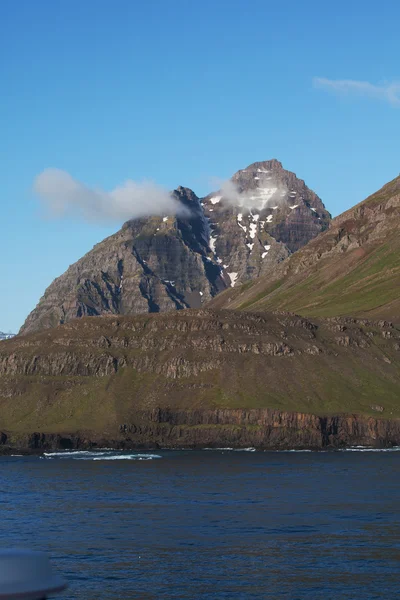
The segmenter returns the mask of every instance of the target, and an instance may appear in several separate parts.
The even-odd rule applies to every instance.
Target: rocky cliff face
[[[211,448],[253,448],[264,450],[308,449],[321,450],[347,448],[353,446],[361,446],[377,448],[400,446],[400,419],[388,419],[355,415],[322,416],[265,409],[242,410],[236,409],[192,411],[158,409],[151,411],[140,411],[133,416],[131,422],[120,424],[117,433],[107,435],[86,431],[58,434],[33,432],[28,434],[9,432],[0,432],[0,454],[14,452],[36,452],[46,450],[68,449],[83,450],[108,447],[119,449],[162,448],[188,448],[192,449]]]
[[[215,193],[201,200],[189,189],[180,187],[173,194],[187,210],[186,216],[151,217],[127,222],[119,232],[103,241],[52,283],[21,329],[25,333],[51,327],[78,317],[106,314],[132,315],[149,312],[161,312],[184,308],[199,307],[224,289],[274,270],[276,265],[328,226],[330,218],[320,199],[293,174],[284,170],[278,161],[273,160],[252,165],[234,175],[228,191]]]
[[[231,285],[239,284],[274,271],[277,265],[291,254],[329,227],[330,217],[319,197],[292,173],[285,170],[277,159],[253,164],[235,174],[226,189],[209,195],[203,201],[204,211],[210,224],[210,241],[218,260],[230,274]]]

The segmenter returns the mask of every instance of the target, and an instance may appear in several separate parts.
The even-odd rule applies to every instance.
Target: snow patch
[[[231,287],[234,287],[236,282],[237,276],[238,278],[238,273],[236,272],[232,272],[227,274],[229,275],[231,282]]]
[[[257,177],[254,177],[255,180],[259,180],[260,178],[256,176]]]
[[[247,227],[241,224],[243,217],[243,216],[240,212],[237,216],[237,222],[240,228],[246,233],[247,233]]]
[[[250,226],[250,236],[253,240],[254,239],[257,231],[257,224],[255,223],[251,223]]]
[[[288,207],[292,210],[298,207],[299,206],[297,203],[296,205],[290,206]]]
[[[262,259],[266,257],[271,247],[270,245],[264,245],[265,252],[262,253],[261,257]]]
[[[251,252],[254,246],[254,243],[248,243],[246,244],[247,246],[250,250]]]
[[[268,173],[271,171],[269,170],[264,170],[259,168],[258,167],[257,172],[264,173]]]
[[[221,201],[222,197],[223,196],[216,196],[210,199],[210,200],[213,205],[219,203]]]
[[[267,219],[266,217],[266,222],[268,223],[272,222],[273,218],[273,215],[268,215]]]
[[[167,217],[163,217],[163,222],[164,222],[168,221],[168,217],[166,216]]]
[[[215,245],[217,240],[217,236],[213,237],[215,236],[210,235],[210,240],[209,245],[212,252],[215,252]]]
[[[311,210],[316,213],[317,212],[315,208],[311,207],[310,208]]]

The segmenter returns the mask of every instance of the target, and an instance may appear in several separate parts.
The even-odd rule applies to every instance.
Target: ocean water
[[[122,453],[106,450],[101,453],[51,453],[37,457],[0,457],[0,547],[25,547],[49,551],[54,566],[69,582],[68,590],[58,597],[67,600],[196,599],[281,599],[299,600],[360,599],[364,600],[397,598],[400,591],[400,452],[355,450],[343,452],[256,452],[250,451],[165,451]]]

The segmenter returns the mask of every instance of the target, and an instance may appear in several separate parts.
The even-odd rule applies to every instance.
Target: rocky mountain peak
[[[273,160],[254,163],[234,174],[230,181],[220,190],[209,195],[203,201],[204,211],[210,225],[210,244],[219,261],[230,275],[231,285],[253,279],[269,272],[276,265],[328,227],[331,218],[319,197],[311,190],[294,173],[284,170],[280,161]]]
[[[172,193],[183,207],[176,214],[128,220],[115,235],[104,240],[51,284],[37,306],[28,317],[20,332],[27,332],[54,326],[77,317],[107,314],[121,314],[132,315],[147,312],[160,312],[186,308],[197,308],[227,287],[249,280],[274,270],[278,264],[328,226],[330,218],[321,201],[294,173],[284,170],[280,162],[273,160],[255,163],[236,173],[224,188],[201,199],[190,189],[180,186]]]

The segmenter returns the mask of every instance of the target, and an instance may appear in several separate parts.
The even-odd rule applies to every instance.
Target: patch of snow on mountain
[[[236,272],[232,272],[227,274],[229,275],[231,282],[231,287],[234,287],[236,282],[237,276],[238,278],[238,273]]]
[[[246,244],[250,251],[252,251],[253,247],[254,247],[254,243],[248,243]]]
[[[250,236],[253,240],[254,239],[257,231],[257,224],[255,223],[251,223],[250,226]]]
[[[163,222],[164,222],[168,221],[168,217],[163,217]]]
[[[216,196],[210,199],[210,200],[213,205],[219,203],[222,198],[222,196]]]
[[[243,217],[242,213],[238,213],[237,218],[237,222],[239,226],[246,234],[247,232],[247,227],[243,225],[242,226],[241,220],[242,222]]]
[[[267,219],[266,217],[266,222],[270,223],[271,221],[272,223],[273,215],[268,215]]]
[[[270,251],[271,246],[269,245],[264,245],[265,250],[266,251],[262,253],[261,257],[262,259],[266,257],[264,256],[267,256],[269,249]]]
[[[215,252],[215,245],[217,240],[217,236],[210,235],[210,240],[209,245],[212,252]]]
[[[298,207],[299,206],[297,203],[296,205],[290,206],[288,207],[292,210]]]

